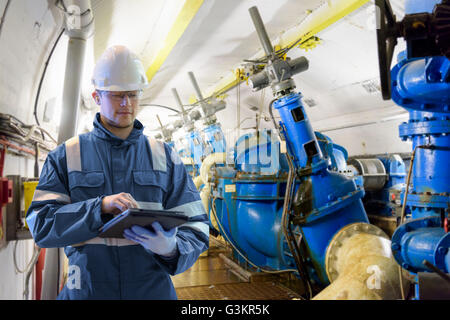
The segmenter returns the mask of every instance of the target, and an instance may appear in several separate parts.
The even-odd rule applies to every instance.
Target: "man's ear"
[[[98,105],[100,105],[100,97],[97,91],[94,91],[92,94],[92,96],[94,100],[97,104]]]

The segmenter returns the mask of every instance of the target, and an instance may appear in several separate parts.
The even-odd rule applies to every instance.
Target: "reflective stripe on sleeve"
[[[66,160],[68,172],[75,171],[80,171],[82,170],[81,165],[81,158],[80,149],[79,136],[76,136],[71,138],[65,142],[66,156]]]
[[[62,203],[66,204],[71,203],[71,198],[66,194],[51,191],[36,189],[34,193],[33,200],[31,201],[42,201],[55,200]]]
[[[209,227],[206,223],[202,222],[188,222],[178,226],[181,227],[188,227],[193,229],[204,234],[208,237],[209,237]]]
[[[123,246],[136,245],[140,245],[137,243],[127,239],[117,238],[105,238],[95,237],[95,238],[79,243],[70,246],[72,247],[76,247],[84,245],[95,245],[116,246],[120,247]]]
[[[206,214],[206,213],[201,200],[197,200],[197,201],[190,202],[167,210],[172,211],[179,211],[183,212],[186,216],[191,217],[199,215],[203,215]]]
[[[140,209],[155,210],[163,210],[163,207],[161,203],[157,202],[152,202],[136,201]]]
[[[148,137],[149,143],[150,144],[152,160],[153,170],[156,170],[165,172],[167,171],[166,156],[165,150],[163,142],[162,142],[150,137]]]
[[[190,218],[200,216],[207,216],[201,200],[188,203],[169,209],[169,211],[180,211]],[[191,222],[187,222],[179,226],[182,227],[188,227],[193,229],[204,234],[209,238],[209,226],[206,222],[196,221]]]

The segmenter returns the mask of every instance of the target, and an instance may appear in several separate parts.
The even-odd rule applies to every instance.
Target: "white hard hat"
[[[148,86],[148,81],[142,63],[136,55],[124,46],[112,46],[105,51],[97,62],[93,73],[92,82],[96,90],[113,91],[129,91],[142,90]]]

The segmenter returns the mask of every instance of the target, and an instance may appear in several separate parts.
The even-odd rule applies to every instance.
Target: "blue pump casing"
[[[295,269],[295,263],[283,233],[281,223],[285,193],[288,167],[285,155],[281,154],[279,143],[267,130],[256,134],[247,134],[238,139],[235,150],[235,171],[228,168],[217,168],[217,191],[213,201],[218,221],[225,236],[246,258],[259,267],[270,270]],[[325,256],[328,245],[335,233],[348,224],[356,222],[368,222],[361,200],[364,194],[363,188],[357,186],[353,179],[337,172],[346,168],[347,151],[339,145],[334,145],[328,137],[312,130],[301,103],[299,94],[292,94],[276,101],[274,105],[279,111],[286,129],[287,146],[294,157],[295,167],[300,175],[294,185],[294,194],[303,192],[308,203],[297,208],[310,208],[297,214],[303,214],[301,225],[296,225],[293,232],[302,237],[307,249],[308,272],[310,277],[323,286],[329,283],[325,268]]]
[[[450,199],[450,61],[444,57],[432,57],[408,59],[404,53],[399,56],[399,63],[391,70],[392,86],[392,99],[399,105],[409,111],[410,117],[409,121],[401,124],[399,130],[402,140],[411,140],[415,156],[411,176],[411,185],[408,191],[406,205],[411,210],[411,215],[407,221],[396,230],[392,238],[392,251],[397,262],[404,268],[413,273],[431,271],[422,263],[426,259],[444,272],[450,272],[449,267],[450,255],[448,251],[450,245],[449,234],[443,227],[443,219],[448,218],[446,210],[449,206]],[[441,1],[406,1],[407,13],[417,13],[425,10],[431,12],[435,4]]]

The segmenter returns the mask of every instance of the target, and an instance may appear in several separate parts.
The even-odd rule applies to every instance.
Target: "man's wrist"
[[[178,256],[178,248],[176,242],[173,248],[169,253],[165,254],[159,254],[163,259],[167,260],[171,260]]]

